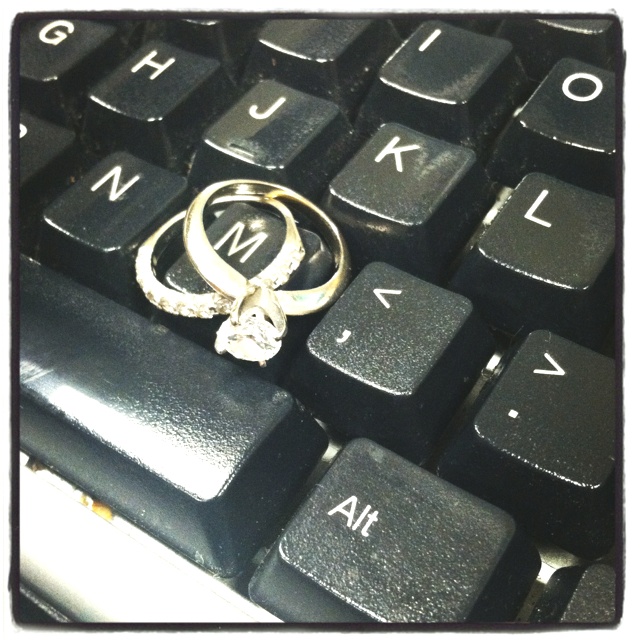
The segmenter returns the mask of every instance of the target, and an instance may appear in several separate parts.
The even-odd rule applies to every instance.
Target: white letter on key
[[[163,72],[172,64],[175,62],[175,58],[171,58],[163,64],[153,61],[153,59],[157,54],[157,50],[151,52],[133,67],[131,68],[131,72],[135,73],[140,70],[143,66],[147,65],[156,69],[156,71],[151,74],[149,78],[152,80],[159,76]]]
[[[74,30],[74,26],[71,22],[64,20],[58,20],[48,24],[39,31],[39,38],[42,42],[56,46],[66,39]],[[66,29],[66,31],[59,30],[58,27]],[[53,30],[54,38],[50,34]]]
[[[402,147],[394,147],[399,142],[400,138],[396,136],[391,139],[391,140],[381,152],[376,156],[375,161],[379,163],[384,157],[390,154],[394,154],[397,172],[402,172],[403,170],[402,160],[400,155],[402,152],[420,149],[420,146],[415,144]]]
[[[122,169],[121,165],[117,165],[106,174],[97,182],[91,187],[91,191],[94,192],[111,179],[111,183],[109,197],[109,201],[115,201],[123,194],[142,177],[138,174],[122,186],[119,185]]]
[[[259,119],[259,120],[268,118],[270,116],[286,102],[286,98],[281,96],[265,111],[261,112],[258,111],[259,106],[255,104],[250,107],[249,111],[249,115],[255,119]]]

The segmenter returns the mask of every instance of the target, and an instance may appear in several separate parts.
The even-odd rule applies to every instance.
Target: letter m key
[[[238,221],[229,230],[214,246],[214,250],[218,250],[231,238],[231,243],[227,255],[230,257],[246,248],[247,250],[241,258],[239,262],[244,263],[268,237],[268,234],[264,232],[259,232],[254,235],[243,242],[240,242],[242,236],[245,229],[244,223]]]

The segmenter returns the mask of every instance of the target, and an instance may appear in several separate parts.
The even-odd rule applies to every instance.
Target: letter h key
[[[202,128],[226,105],[231,96],[230,81],[217,60],[186,51],[160,41],[152,41],[147,43],[110,74],[91,89],[86,113],[86,133],[100,153],[121,149],[125,149],[141,158],[168,168],[180,168]]]

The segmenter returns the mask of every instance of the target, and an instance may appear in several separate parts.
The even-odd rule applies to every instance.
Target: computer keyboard
[[[399,623],[417,629],[449,624],[492,625],[616,624],[622,615],[621,378],[622,27],[616,16],[431,15],[284,19],[269,15],[150,15],[128,14],[20,14],[15,22],[13,238],[19,283],[14,328],[20,347],[16,374],[16,480],[20,501],[19,569],[14,586],[14,617],[19,625],[91,623],[298,624]],[[335,303],[319,313],[290,317],[282,348],[263,367],[214,351],[214,335],[224,318],[186,317],[147,298],[135,276],[137,249],[159,226],[186,208],[208,184],[226,180],[263,181],[291,188],[320,207],[339,227],[351,255],[350,282]],[[215,251],[246,278],[252,278],[275,260],[285,239],[285,225],[256,202],[208,205],[205,232]],[[292,203],[306,257],[281,289],[306,290],[325,282],[335,267],[335,250]],[[163,284],[179,292],[205,294],[210,291],[178,241],[152,264]]]

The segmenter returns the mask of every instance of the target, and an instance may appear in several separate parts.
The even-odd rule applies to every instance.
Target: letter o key
[[[603,89],[603,83],[597,76],[587,73],[575,73],[568,76],[564,81],[562,85],[562,91],[567,97],[575,101],[582,102],[590,101],[599,96]],[[574,80],[580,80],[578,79],[590,80],[594,85],[594,89],[590,94],[583,96],[575,94],[571,90],[571,85]]]

